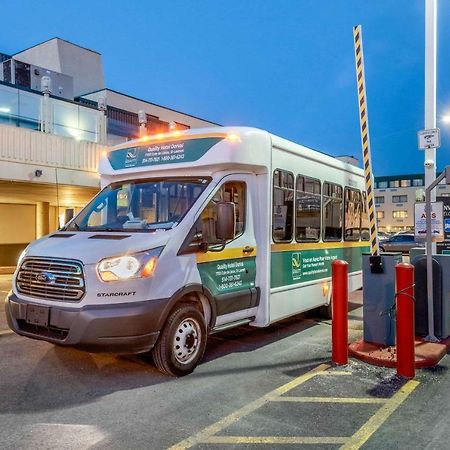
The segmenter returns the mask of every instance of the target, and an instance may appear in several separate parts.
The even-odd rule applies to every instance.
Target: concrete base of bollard
[[[361,339],[349,345],[349,352],[351,356],[373,365],[385,367],[395,368],[397,363],[395,346],[390,346],[384,347],[377,344],[366,342]],[[421,368],[432,367],[437,365],[450,349],[450,337],[438,343],[427,342],[416,336],[415,345],[415,368]]]

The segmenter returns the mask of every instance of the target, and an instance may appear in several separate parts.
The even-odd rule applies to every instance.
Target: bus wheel
[[[152,352],[154,361],[157,368],[162,372],[168,375],[180,377],[191,373],[195,368],[203,356],[206,345],[206,329],[204,317],[194,305],[184,303],[177,305],[168,318],[160,336]]]

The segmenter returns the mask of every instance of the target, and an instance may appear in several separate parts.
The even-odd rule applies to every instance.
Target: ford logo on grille
[[[36,280],[39,282],[48,284],[52,284],[56,282],[56,277],[54,274],[47,272],[41,272],[36,276]]]

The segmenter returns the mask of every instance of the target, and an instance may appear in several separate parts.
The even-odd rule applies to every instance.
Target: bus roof
[[[116,173],[123,170],[151,170],[157,168],[161,169],[169,163],[174,168],[189,164],[191,167],[193,162],[204,156],[202,165],[231,164],[238,164],[265,167],[270,167],[271,161],[271,151],[282,151],[303,157],[334,168],[346,171],[358,176],[363,176],[362,169],[339,160],[328,154],[308,148],[272,134],[264,130],[250,127],[209,127],[184,130],[179,130],[147,136],[111,147],[107,155],[113,170],[101,170],[102,173]],[[227,152],[223,147],[218,146],[220,151],[214,152],[214,157],[208,158],[207,151],[220,142],[230,143],[232,147],[238,146],[242,151]],[[140,151],[152,156],[146,158],[141,156],[138,162],[136,155]],[[196,147],[192,145],[196,139]]]

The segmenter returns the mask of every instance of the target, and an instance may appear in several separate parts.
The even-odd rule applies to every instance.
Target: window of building
[[[375,202],[376,204],[380,204],[384,203],[385,199],[384,196],[375,196]]]
[[[323,185],[323,210],[324,224],[323,241],[341,241],[342,239],[343,191],[342,187],[333,183],[325,182]]]
[[[378,211],[377,210],[376,215],[377,220],[384,219],[385,216],[385,212],[383,211]]]
[[[421,186],[423,186],[424,183],[422,179],[418,178],[420,179],[413,179],[412,181],[412,185],[416,187]]]
[[[378,184],[378,188],[388,188],[388,182],[386,181],[379,181]]]
[[[407,179],[402,179],[404,180],[400,180],[400,187],[410,187],[411,185],[411,180]]]
[[[407,218],[408,216],[408,211],[404,210],[400,210],[402,211],[393,211],[392,213],[392,217],[396,219],[400,219]]]
[[[393,180],[389,181],[389,187],[392,188],[396,188],[400,187],[400,181],[398,180]]]
[[[316,242],[320,240],[321,217],[321,185],[319,180],[299,175],[296,182],[296,198],[295,237],[298,242]]]
[[[363,192],[362,195],[361,221],[361,240],[364,241],[369,241],[370,239],[369,220],[368,212],[367,197],[366,192]]]
[[[393,195],[392,198],[392,202],[395,203],[405,203],[409,200],[407,200],[407,195]]]
[[[361,220],[361,208],[362,204],[361,199],[361,195],[360,191],[351,188],[345,187],[344,221],[344,225],[345,229],[344,234],[344,239],[350,241],[355,241],[359,240],[360,236]]]
[[[275,170],[273,176],[273,217],[272,232],[274,242],[288,242],[292,241],[293,231],[294,188],[294,177],[292,173],[282,170]]]

